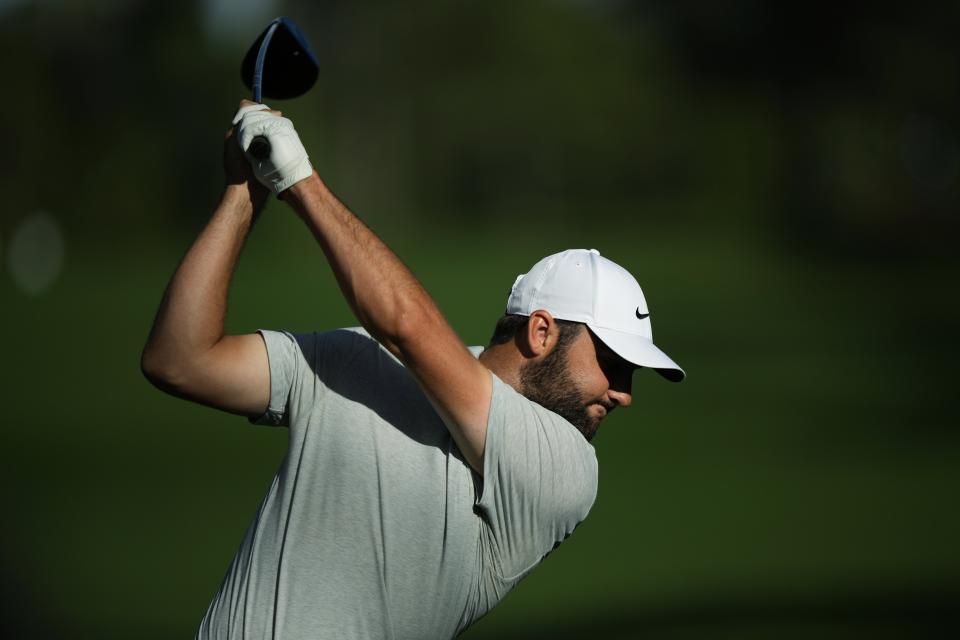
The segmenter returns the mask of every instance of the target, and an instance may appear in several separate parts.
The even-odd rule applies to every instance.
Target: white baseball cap
[[[636,365],[654,369],[670,381],[679,382],[685,377],[684,371],[662,351],[653,344],[650,312],[639,284],[631,274],[593,249],[572,249],[548,256],[536,263],[528,272],[517,277],[508,299],[506,313],[528,316],[536,310],[543,309],[559,319],[584,323],[600,340],[621,357]]]

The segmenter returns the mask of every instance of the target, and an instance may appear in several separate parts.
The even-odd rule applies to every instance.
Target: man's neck
[[[519,392],[519,382],[520,358],[512,344],[494,345],[487,348],[480,354],[479,361],[505,383],[509,385]]]

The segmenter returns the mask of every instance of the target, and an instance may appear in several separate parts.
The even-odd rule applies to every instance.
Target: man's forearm
[[[223,337],[229,285],[239,255],[253,222],[256,210],[262,206],[262,197],[255,203],[247,187],[240,185],[229,185],[209,222],[184,257],[166,290],[143,353],[142,366],[148,377],[174,376],[177,370],[212,347]]]
[[[312,171],[307,178],[298,178],[281,196],[306,223],[322,248],[345,298],[356,317],[368,332],[403,363],[418,382],[440,416],[467,462],[479,473],[483,473],[483,456],[492,385],[491,372],[473,356],[447,322],[426,290],[392,251],[330,192],[316,173]],[[304,159],[305,153],[289,119],[264,117],[258,108],[254,119],[250,113],[241,116],[239,130],[242,141],[257,135],[271,136],[271,149],[275,140],[288,158],[278,163],[272,158],[269,169]],[[244,103],[241,111],[255,106]]]
[[[310,228],[329,261],[347,302],[362,325],[387,348],[399,356],[405,352],[405,341],[415,334],[427,331],[445,330],[452,332],[430,296],[415,277],[393,252],[330,191],[315,172],[311,177],[296,184],[283,194],[285,199]]]

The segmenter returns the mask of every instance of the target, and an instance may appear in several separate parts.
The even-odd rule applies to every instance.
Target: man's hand
[[[264,189],[256,180],[252,170],[237,140],[236,127],[231,127],[224,135],[223,164],[226,186],[235,186],[250,185],[260,190]]]
[[[265,105],[243,100],[241,106],[233,120],[240,148],[244,151],[257,180],[277,195],[294,184],[311,176],[313,171],[306,152],[290,120],[282,117],[281,112],[270,109]],[[270,143],[270,157],[261,160],[249,153],[250,144],[258,135],[268,139]]]

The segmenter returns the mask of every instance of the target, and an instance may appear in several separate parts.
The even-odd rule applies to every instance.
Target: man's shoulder
[[[315,345],[319,347],[334,347],[345,345],[362,346],[366,345],[371,346],[378,344],[363,327],[342,327],[333,329],[309,331],[297,331],[285,329],[261,329],[259,333],[272,335],[304,346],[309,345]]]
[[[336,341],[336,340],[357,341],[369,341],[376,342],[362,326],[350,326],[314,332],[318,339]]]
[[[491,372],[493,383],[491,410],[498,413],[502,421],[508,424],[522,423],[538,427],[533,432],[539,437],[545,437],[569,452],[576,451],[596,464],[596,456],[594,447],[573,424],[557,413],[528,398],[513,387]]]
[[[342,371],[349,370],[349,363],[357,364],[365,358],[378,358],[390,354],[361,327],[345,327],[328,330],[307,332],[282,329],[259,329],[264,340],[271,362],[294,364],[298,362],[308,365],[317,373],[333,369]]]

